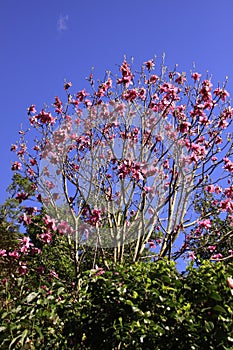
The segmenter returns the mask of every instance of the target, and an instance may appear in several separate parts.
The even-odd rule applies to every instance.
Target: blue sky
[[[0,2],[0,37],[1,115],[0,160],[1,169],[0,176],[1,185],[0,198],[1,203],[6,196],[5,189],[11,178],[10,162],[14,157],[9,150],[11,144],[17,140],[20,124],[27,125],[27,107],[32,104],[36,104],[39,110],[45,102],[50,104],[56,95],[63,97],[63,80],[72,81],[75,91],[85,87],[85,77],[89,75],[92,66],[95,66],[95,76],[103,79],[106,68],[117,72],[117,65],[122,62],[124,53],[129,58],[134,55],[136,64],[140,64],[155,54],[159,57],[165,52],[167,64],[172,67],[178,62],[180,71],[190,70],[194,61],[198,71],[203,73],[207,70],[214,75],[215,82],[224,80],[227,74],[229,78],[228,90],[233,94],[233,0],[188,0],[143,0],[118,0],[114,1],[104,0],[20,0],[9,0]]]

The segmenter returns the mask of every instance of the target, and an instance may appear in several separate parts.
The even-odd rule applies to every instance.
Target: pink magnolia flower
[[[21,253],[27,254],[30,247],[34,246],[34,244],[30,242],[30,238],[25,236],[23,239],[19,239],[20,243],[20,249],[19,249]]]
[[[156,247],[156,245],[154,241],[149,241],[148,243],[148,247],[151,249],[155,249]]]
[[[224,158],[223,159],[225,164],[223,168],[228,171],[232,173],[233,173],[233,162],[229,160],[230,159],[226,157]]]
[[[111,78],[107,78],[109,79],[103,83],[99,85],[98,90],[96,94],[96,96],[100,98],[100,97],[104,96],[107,90],[112,87],[112,82]]]
[[[105,81],[104,85],[106,89],[108,89],[112,87],[112,79],[110,78],[108,78],[107,81]]]
[[[18,251],[14,250],[14,251],[8,253],[8,255],[14,259],[18,259],[19,257],[20,256]]]
[[[206,229],[211,227],[211,223],[210,219],[204,219],[206,220],[199,221],[198,224],[199,228],[206,228]]]
[[[214,85],[210,82],[211,81],[207,79],[203,81],[202,84],[203,88],[207,91],[210,91],[212,86]]]
[[[199,81],[201,76],[202,75],[196,72],[194,72],[193,74],[192,72],[192,77],[195,81]]]
[[[92,106],[92,104],[91,100],[87,99],[84,101],[84,103],[87,108]]]
[[[206,191],[210,193],[214,193],[215,191],[215,186],[213,185],[207,185],[205,188]]]
[[[20,262],[20,264],[17,270],[17,272],[21,275],[25,275],[28,271],[28,270],[27,266],[23,264]]]
[[[134,164],[131,169],[132,179],[133,177],[136,181],[143,180],[143,176],[141,171],[140,170],[140,165],[138,164]]]
[[[94,275],[98,276],[101,275],[105,273],[105,270],[102,268],[98,268],[96,274]]]
[[[215,101],[214,100],[213,101],[210,93],[210,95],[210,99],[205,101],[204,105],[204,109],[208,109],[209,110],[215,105]]]
[[[179,125],[179,128],[180,132],[184,133],[188,132],[191,126],[191,123],[190,123],[186,121],[183,121],[185,122],[181,122]]]
[[[22,143],[21,145],[20,143],[20,149],[17,153],[17,155],[21,156],[24,155],[27,149],[27,148],[26,144]]]
[[[6,251],[5,249],[0,249],[0,257],[2,257],[7,256]]]
[[[55,112],[59,114],[62,113],[62,103],[58,96],[56,96],[55,99],[55,101],[53,105],[56,107]]]
[[[35,115],[34,117],[30,117],[29,119],[30,125],[34,126],[35,125],[39,125],[38,121]]]
[[[228,286],[232,289],[233,289],[233,278],[232,277],[228,277],[226,281]]]
[[[35,105],[31,105],[27,110],[28,111],[28,115],[32,113],[36,113]]]
[[[232,202],[231,198],[228,198],[220,202],[220,205],[219,205],[223,212],[224,211],[233,212],[233,200]]]
[[[199,158],[193,151],[189,157],[187,157],[187,162],[189,163],[193,163],[191,162],[197,163],[197,162]]]
[[[11,169],[14,170],[20,170],[22,168],[22,164],[19,162],[15,161],[12,166]]]
[[[144,63],[146,67],[148,70],[149,71],[153,69],[155,65],[153,59],[151,59],[145,62]]]
[[[179,75],[175,80],[176,83],[181,84],[182,84],[187,80],[185,76],[181,74],[177,74]]]
[[[98,276],[104,274],[105,272],[105,270],[103,268],[99,267],[96,265],[94,270],[93,268],[91,271],[94,272],[94,276]]]
[[[146,89],[144,88],[140,88],[138,92],[138,97],[143,100],[147,99],[146,98]]]
[[[74,229],[65,221],[61,221],[63,222],[60,222],[57,226],[58,233],[61,235],[67,234],[72,235],[74,233]]]
[[[64,85],[64,90],[68,90],[72,85],[72,83],[70,82],[66,83]]]
[[[46,113],[43,109],[37,116],[35,116],[36,119],[41,121],[42,124],[52,124],[52,125],[54,124],[56,119],[53,117],[52,117],[51,113],[47,112]]]
[[[33,150],[38,151],[40,150],[40,147],[37,145],[36,144],[33,148]]]
[[[30,216],[28,216],[25,212],[21,218],[20,218],[19,222],[23,222],[26,226],[27,225],[31,224],[32,221]]]
[[[28,207],[26,208],[25,209],[25,213],[29,214],[27,215],[32,215],[40,211],[38,209],[37,207]]]
[[[222,89],[220,89],[219,87],[215,89],[214,92],[215,95],[220,97],[222,100],[222,101],[226,101],[226,98],[229,97],[229,94],[226,90]]]
[[[50,277],[58,279],[57,278],[59,277],[57,273],[53,270],[50,270],[50,274],[49,272]]]
[[[132,162],[129,160],[125,160],[121,162],[121,163],[118,167],[118,171],[117,176],[118,174],[119,178],[124,178],[122,179],[126,178],[126,176],[130,174],[131,170],[131,168]]]
[[[28,168],[27,172],[29,175],[30,176],[34,176],[35,174],[34,170],[30,168]]]
[[[199,119],[198,123],[204,125],[209,125],[210,123],[210,122],[207,116],[200,116]]]
[[[211,253],[216,249],[216,246],[209,246],[208,248]]]
[[[193,143],[191,144],[191,148],[196,155],[201,156],[205,156],[207,152],[204,146],[202,146],[196,143],[197,144]]]
[[[157,142],[161,142],[163,140],[163,136],[159,134],[157,134],[155,138]]]
[[[229,198],[233,199],[233,186],[231,185],[230,187],[225,189],[224,191],[224,195],[225,195]]]
[[[52,234],[50,231],[47,231],[47,232],[40,234],[40,239],[45,243],[49,244],[52,240],[53,235]]]
[[[216,194],[220,194],[222,192],[222,188],[220,186],[216,185],[215,188],[215,192]]]
[[[203,102],[207,103],[210,109],[213,104],[213,103],[211,91],[212,83],[208,80],[204,80],[202,83],[202,87],[200,91],[200,92],[202,99]]]
[[[169,162],[167,158],[163,163],[163,168],[165,169],[169,169]]]
[[[93,210],[92,210],[91,214],[88,221],[89,221],[92,226],[96,226],[95,225],[100,223],[101,217],[101,210],[95,209]]]
[[[117,84],[124,84],[126,88],[131,84],[132,84],[133,75],[127,62],[125,61],[121,64],[120,70],[122,74],[122,78],[120,78],[117,80]]]
[[[136,89],[131,89],[133,90],[128,90],[123,93],[123,98],[126,100],[131,102],[132,101],[137,98],[138,94],[138,91],[137,93]]]
[[[84,88],[83,90],[79,91],[76,96],[76,97],[81,103],[83,101],[85,97],[89,95]]]
[[[37,164],[37,160],[35,158],[31,158],[33,159],[30,159],[30,163],[32,166]]]
[[[213,260],[218,260],[222,258],[222,254],[220,253],[216,253],[218,254],[214,254],[211,258]]]
[[[44,223],[46,224],[47,228],[53,230],[54,232],[57,228],[56,227],[56,220],[52,218],[48,215],[47,216],[47,213],[43,219]]]
[[[40,266],[36,268],[36,269],[39,274],[43,274],[45,269],[44,268],[43,266]]]
[[[149,83],[154,84],[156,83],[159,78],[157,75],[151,75],[149,79]]]
[[[218,127],[223,128],[221,129],[226,129],[229,124],[229,122],[225,121],[227,120],[221,119],[218,123]]]
[[[16,151],[18,147],[16,144],[12,144],[10,150],[12,151]]]
[[[31,253],[34,254],[40,254],[43,252],[38,248],[33,246],[31,249]]]

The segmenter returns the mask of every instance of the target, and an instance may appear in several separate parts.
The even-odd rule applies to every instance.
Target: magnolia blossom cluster
[[[18,265],[16,272],[20,275],[25,275],[28,271],[27,263],[28,262],[24,261],[24,257],[30,254],[34,255],[36,254],[40,254],[41,250],[34,246],[34,244],[29,240],[31,239],[27,236],[22,237],[24,238],[19,239],[19,244],[17,249],[11,250],[8,251],[4,249],[0,249],[0,258],[4,258],[12,261],[16,261],[18,262],[17,267]]]
[[[95,86],[92,73],[89,78],[92,94],[83,89],[71,94],[72,83],[66,83],[64,87],[67,98],[66,102],[56,96],[51,110],[42,109],[38,114],[34,104],[28,108],[29,121],[31,125],[40,135],[30,150],[25,140],[25,132],[21,132],[21,141],[11,146],[11,150],[16,153],[18,160],[12,164],[12,170],[23,174],[31,181],[33,191],[48,211],[44,218],[39,240],[49,245],[52,241],[55,233],[71,237],[79,237],[79,244],[88,243],[77,234],[77,230],[85,232],[85,237],[95,234],[99,243],[104,235],[108,235],[105,241],[117,245],[137,240],[135,259],[140,255],[147,242],[151,248],[160,247],[160,256],[168,254],[179,233],[186,230],[185,223],[191,223],[190,198],[198,190],[213,196],[212,204],[216,209],[229,215],[233,215],[232,185],[225,189],[210,178],[219,169],[231,177],[233,170],[231,136],[225,133],[232,122],[233,111],[228,102],[229,95],[224,86],[215,88],[208,77],[202,80],[199,72],[192,72],[190,78],[186,74],[175,71],[171,72],[163,70],[160,74],[154,74],[155,62],[152,58],[143,63],[141,73],[132,72],[130,64],[125,60],[119,68],[120,76],[115,80],[109,72],[106,79]],[[197,213],[192,236],[198,238],[213,230],[213,219]],[[15,196],[20,204],[30,198],[30,194],[20,190]],[[214,243],[207,246],[213,257],[220,253]],[[25,213],[21,221],[26,225],[31,224],[32,214]],[[188,239],[182,251],[188,252],[192,258],[196,255],[190,251]],[[159,235],[155,228],[160,225]]]
[[[19,239],[18,247],[13,250],[0,249],[0,257],[11,261],[17,263],[17,267],[16,272],[20,275],[25,275],[28,271],[27,260],[27,256],[33,256],[41,253],[42,251],[37,247],[33,244],[29,236],[25,235]],[[54,219],[49,216],[50,215],[45,215],[43,218],[44,225],[42,225],[41,230],[37,237],[43,244],[50,244],[53,240],[54,235],[62,236],[66,234],[72,235],[73,231],[72,227],[66,222],[58,222]],[[19,218],[19,222],[26,226],[31,225],[36,217],[36,213],[38,212],[38,208],[29,207],[25,208],[25,213]],[[44,274],[45,270],[45,266],[34,266],[38,274]],[[49,271],[49,276],[52,277],[58,278],[58,276],[54,270]]]
[[[193,229],[192,233],[186,236],[186,244],[182,247],[187,250],[190,249],[189,244],[192,242],[196,242],[201,240],[205,246],[205,248],[207,255],[210,255],[211,260],[221,260],[227,258],[232,258],[233,254],[232,245],[226,249],[225,248],[227,256],[224,256],[221,251],[223,247],[221,247],[224,242],[224,238],[226,233],[225,228],[228,224],[229,232],[227,232],[228,242],[232,242],[232,235],[231,231],[233,226],[233,185],[224,188],[216,184],[210,184],[204,187],[204,192],[202,192],[210,195],[209,203],[212,207],[212,212],[207,213],[208,218],[206,218],[197,222],[195,229]],[[214,212],[220,213],[222,217],[222,227],[217,225],[214,216]],[[222,167],[225,169],[231,174],[231,169],[225,165]],[[229,164],[229,159],[224,158],[224,163]],[[229,177],[228,182],[231,185],[231,181]],[[194,259],[197,257],[193,254],[192,258]],[[189,255],[191,254],[189,251]]]

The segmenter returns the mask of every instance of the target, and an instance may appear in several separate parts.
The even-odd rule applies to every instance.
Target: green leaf
[[[118,318],[120,325],[121,328],[123,324],[122,321],[122,317],[120,317]]]
[[[140,314],[141,311],[138,307],[134,306],[132,306],[132,311],[135,312],[139,312]]]
[[[209,322],[205,321],[205,327],[207,332],[210,333],[214,328],[214,323],[210,321]]]
[[[133,291],[132,296],[132,298],[136,299],[138,297],[138,293],[135,291]]]
[[[20,342],[23,346],[25,338],[26,337],[28,333],[28,329],[25,329],[21,337]]]
[[[57,294],[61,294],[65,289],[64,287],[60,287],[57,292]]]
[[[162,303],[163,303],[164,299],[160,294],[159,298]]]
[[[217,293],[216,292],[212,292],[210,296],[212,300],[213,299],[217,301],[221,301],[222,300],[221,296]]]
[[[163,276],[162,277],[163,282],[170,283],[171,280],[170,277],[169,277],[165,275]]]
[[[226,311],[222,306],[218,305],[217,305],[213,307],[213,310],[223,313],[226,313]]]
[[[16,343],[17,340],[18,342],[18,339],[23,337],[24,336],[20,334],[20,335],[13,339],[10,344],[9,346],[9,350],[13,349],[15,349],[11,347]],[[23,333],[24,335],[25,331],[27,331],[26,329]]]
[[[132,301],[128,299],[126,301],[125,299],[125,304],[132,306],[134,305]],[[122,302],[124,300],[122,297]]]
[[[152,322],[148,319],[145,319],[143,320],[145,324],[150,324]]]
[[[33,292],[29,294],[26,299],[26,302],[29,303],[37,297],[39,293],[35,292]]]

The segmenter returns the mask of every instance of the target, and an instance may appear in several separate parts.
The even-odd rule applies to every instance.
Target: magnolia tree
[[[77,273],[88,251],[93,251],[93,265],[97,254],[101,255],[106,268],[110,262],[117,263],[127,259],[133,262],[148,258],[159,259],[167,256],[174,259],[185,255],[194,258],[197,246],[201,241],[213,260],[233,256],[230,245],[225,257],[218,250],[218,243],[231,238],[233,207],[233,186],[231,182],[233,170],[232,153],[232,137],[228,129],[232,121],[233,111],[230,105],[225,83],[214,88],[208,76],[203,79],[195,70],[189,76],[176,70],[170,71],[162,63],[162,69],[156,73],[154,59],[143,63],[140,71],[133,71],[131,65],[125,60],[119,68],[120,75],[116,77],[108,71],[104,80],[96,84],[92,73],[89,78],[90,91],[82,90],[72,93],[72,83],[64,83],[66,97],[64,101],[56,96],[53,105],[37,112],[34,105],[29,107],[28,114],[31,127],[27,131],[20,130],[21,140],[12,147],[19,159],[13,163],[12,169],[31,181],[31,192],[20,191],[14,196],[20,203],[35,197],[41,204],[40,208],[26,207],[20,220],[26,227],[31,225],[43,206],[42,224],[37,235],[38,240],[47,245],[51,244],[56,236],[62,236],[66,238]],[[229,223],[226,230],[217,227],[216,217],[221,218]],[[31,242],[25,237],[20,244],[29,250]],[[210,210],[199,207],[204,195]],[[30,133],[36,137],[32,146],[31,141]]]

